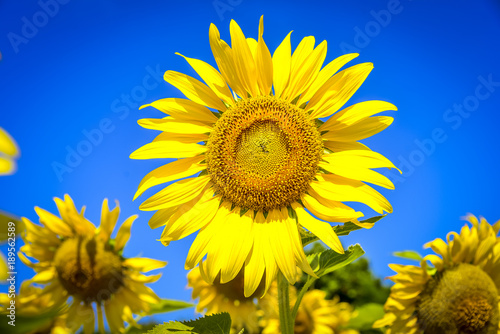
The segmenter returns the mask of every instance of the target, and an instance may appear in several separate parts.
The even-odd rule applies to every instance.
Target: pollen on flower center
[[[420,328],[429,334],[446,333],[457,333],[470,334],[474,333],[493,334],[497,333],[499,321],[498,294],[496,287],[490,276],[476,266],[463,263],[455,267],[446,270],[436,278],[429,281],[421,297],[421,301],[417,308],[419,324]]]
[[[78,237],[65,240],[57,250],[54,259],[55,265],[60,282],[70,295],[76,296],[86,302],[100,302],[109,299],[123,284],[123,278],[122,267],[120,257],[107,248],[105,243],[94,238],[89,238]]]
[[[321,137],[314,122],[303,109],[271,96],[260,96],[239,101],[225,112],[216,123],[207,143],[207,168],[217,192],[226,200],[242,208],[265,211],[286,206],[299,199],[308,187],[318,169],[318,163],[321,158],[323,147]]]

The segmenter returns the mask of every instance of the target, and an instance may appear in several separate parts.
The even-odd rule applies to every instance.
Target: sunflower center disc
[[[88,238],[78,237],[64,241],[58,249],[54,258],[55,266],[58,274],[59,280],[68,293],[81,299],[86,302],[100,302],[109,299],[123,284],[123,277],[120,257],[106,247],[104,243],[93,238]]]
[[[417,309],[420,328],[427,334],[449,333],[466,334],[497,334],[499,323],[498,294],[496,287],[490,276],[476,266],[463,263],[451,269],[447,269],[439,276],[429,281],[421,297],[420,303]]]
[[[317,165],[323,152],[322,140],[315,124],[304,110],[271,96],[260,96],[238,101],[235,105],[224,112],[215,125],[207,144],[207,159],[208,171],[217,192],[226,200],[242,208],[267,211],[286,206],[297,200],[307,189],[318,169]]]

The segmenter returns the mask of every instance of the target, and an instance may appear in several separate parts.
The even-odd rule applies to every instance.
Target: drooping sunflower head
[[[17,145],[13,138],[2,128],[0,126],[0,175],[9,175],[15,172],[16,166],[15,160],[19,155],[19,150]]]
[[[41,208],[35,208],[42,225],[38,225],[23,217],[27,230],[24,236],[25,245],[21,247],[19,255],[21,261],[35,270],[36,274],[29,282],[45,285],[39,298],[50,300],[46,307],[57,307],[65,304],[70,296],[71,304],[67,313],[67,327],[76,331],[83,324],[85,333],[94,333],[95,317],[92,304],[96,304],[99,328],[103,328],[103,307],[111,332],[122,332],[124,328],[124,321],[130,324],[134,324],[133,314],[146,314],[152,304],[160,301],[155,293],[143,283],[155,282],[161,275],[146,276],[140,273],[163,267],[166,262],[144,258],[123,258],[122,251],[130,236],[131,225],[137,216],[127,218],[118,231],[115,238],[110,238],[118,219],[119,211],[118,204],[113,210],[109,209],[107,199],[103,203],[99,229],[84,217],[84,207],[79,213],[69,195],[65,195],[64,200],[55,198],[60,218]]]
[[[266,305],[270,299],[269,294],[261,299],[256,299],[262,295],[264,287],[263,281],[252,296],[245,297],[244,292],[244,276],[242,271],[230,282],[223,284],[216,281],[213,285],[208,284],[204,281],[200,272],[200,267],[196,267],[188,273],[188,288],[193,288],[192,295],[193,299],[199,299],[196,307],[196,311],[207,315],[225,312],[230,314],[233,328],[238,332],[244,327],[248,333],[259,333],[258,322],[258,311],[260,305]]]
[[[67,313],[65,313],[66,309],[54,305],[50,295],[44,294],[41,288],[30,285],[30,281],[24,281],[19,289],[19,293],[14,296],[4,293],[0,293],[0,313],[3,316],[10,314],[12,309],[14,315],[23,317],[23,328],[27,334],[53,333],[56,334],[68,334],[72,332],[66,325],[66,321]],[[26,323],[30,317],[38,317],[43,316],[33,323]],[[14,309],[12,306],[11,301],[14,301]]]
[[[373,67],[372,63],[363,63],[338,71],[358,54],[349,54],[335,59],[323,67],[327,49],[325,41],[316,46],[314,36],[305,37],[292,53],[289,33],[272,56],[263,39],[264,25],[261,17],[258,39],[246,38],[235,21],[230,24],[231,46],[222,39],[215,25],[210,26],[209,41],[218,69],[203,61],[183,56],[204,82],[179,72],[167,71],[163,78],[182,92],[188,98],[166,98],[147,104],[169,115],[159,119],[152,118],[139,120],[141,127],[162,131],[153,141],[132,153],[130,158],[139,159],[171,158],[178,159],[151,171],[141,182],[135,198],[151,187],[177,180],[146,200],[141,206],[141,210],[157,210],[150,221],[151,228],[165,226],[161,239],[165,245],[200,230],[186,261],[186,269],[192,269],[206,257],[206,281],[212,284],[217,277],[222,284],[231,280],[245,267],[245,296],[252,295],[266,273],[266,291],[280,269],[290,282],[294,283],[296,266],[314,276],[306,260],[299,236],[299,228],[307,229],[336,251],[343,252],[343,248],[328,222],[357,222],[362,214],[342,202],[362,202],[379,213],[392,212],[392,207],[384,197],[365,182],[392,189],[391,180],[371,169],[394,166],[389,160],[358,142],[385,129],[392,121],[391,117],[374,115],[387,110],[397,110],[391,103],[380,101],[361,102],[340,110],[363,82]],[[359,224],[363,227],[370,227],[374,224]]]
[[[491,226],[483,217],[479,220],[471,215],[465,217],[473,226],[465,225],[460,233],[450,232],[447,237],[447,242],[439,238],[424,246],[432,248],[435,253],[425,256],[420,267],[414,266],[392,265],[390,267],[398,273],[390,279],[395,282],[385,306],[386,313],[384,318],[375,323],[375,327],[389,326],[386,333],[423,333],[427,334],[450,333],[459,333],[470,334],[474,333],[497,334],[500,330],[499,302],[500,278],[500,242],[498,236],[500,221]],[[427,262],[433,264],[430,269]]]

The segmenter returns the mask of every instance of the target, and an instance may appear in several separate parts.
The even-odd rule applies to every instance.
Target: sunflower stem
[[[294,318],[292,318],[290,306],[289,295],[289,283],[281,272],[279,272],[278,277],[278,296],[279,312],[280,326],[282,334],[294,334]]]
[[[308,276],[308,278],[306,282],[302,288],[297,296],[297,298],[291,314],[292,319],[295,319],[297,315],[298,310],[303,297],[305,294],[309,289],[316,279],[310,276]]]

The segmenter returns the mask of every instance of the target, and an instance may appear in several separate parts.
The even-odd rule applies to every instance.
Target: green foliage
[[[375,276],[370,269],[368,260],[361,258],[347,266],[342,267],[319,278],[314,284],[315,288],[323,290],[327,292],[327,299],[331,299],[334,296],[339,296],[341,301],[347,302],[357,307],[369,303],[375,303],[384,304],[390,292],[390,288],[382,285],[381,279]],[[315,253],[320,252],[326,248],[321,243],[315,243],[312,248],[308,253]],[[307,275],[304,275],[298,285],[300,289],[307,281]]]
[[[349,246],[348,250],[346,250],[344,254],[340,254],[330,249],[318,253],[314,253],[307,256],[308,261],[317,276],[321,277],[347,265],[355,260],[364,254],[363,250],[359,244]]]
[[[183,322],[174,321],[162,324],[157,326],[148,332],[150,334],[169,334],[173,333],[178,334],[230,334],[231,326],[231,320],[228,313],[222,313],[208,316],[194,320]]]
[[[193,304],[182,301],[163,299],[158,303],[153,305],[150,310],[149,314],[156,314],[169,312],[178,310],[192,307],[194,306]]]
[[[348,235],[351,232],[363,228],[351,222],[348,222],[341,225],[337,225],[332,227],[337,235],[340,236]],[[319,240],[319,238],[313,234],[301,228],[300,231],[303,247],[311,243]],[[382,216],[376,216],[362,221],[359,223],[375,223],[387,215],[380,215]]]
[[[420,262],[423,258],[418,252],[410,250],[405,250],[407,251],[394,252],[393,254],[394,256],[406,259],[418,261]]]
[[[351,318],[346,328],[353,329],[360,331],[365,334],[372,333],[380,333],[380,330],[372,328],[373,323],[384,316],[384,312],[383,305],[376,303],[368,303],[357,308],[356,309],[356,317]]]
[[[0,321],[0,333],[4,333],[19,334],[29,333],[38,330],[43,330],[51,327],[53,320],[61,313],[61,309],[57,308],[53,308],[43,313],[35,315],[29,316],[17,314],[15,316],[14,326],[10,325],[8,322],[12,321],[7,314],[3,313],[0,314],[2,321]]]

